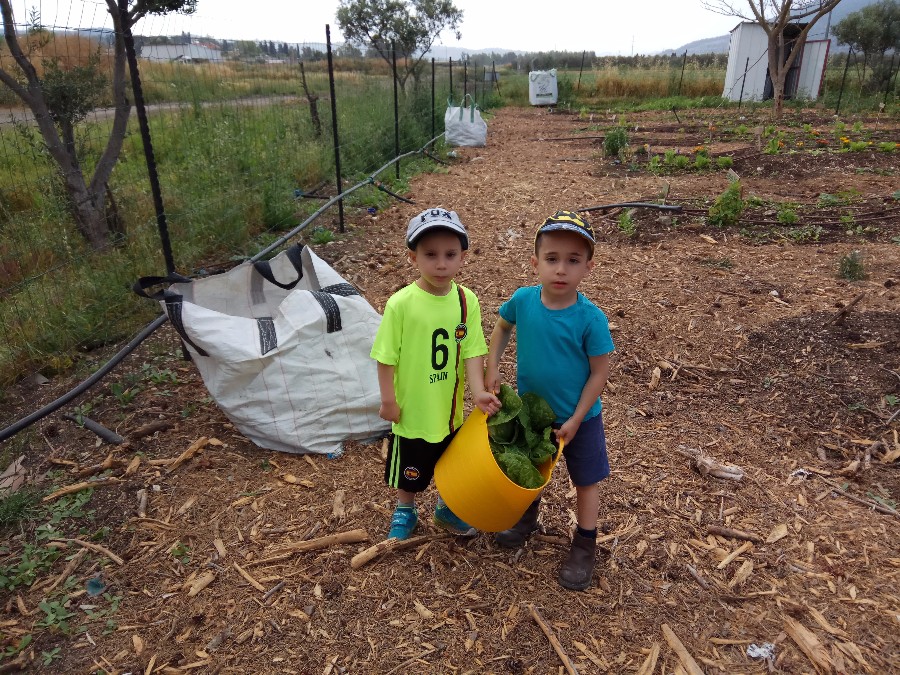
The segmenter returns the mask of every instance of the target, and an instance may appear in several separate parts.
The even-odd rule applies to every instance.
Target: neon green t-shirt
[[[452,282],[449,294],[435,297],[413,283],[396,292],[388,301],[370,355],[380,363],[395,367],[394,378],[395,395],[401,412],[400,423],[392,426],[393,433],[406,438],[420,438],[430,442],[439,442],[462,423],[466,359],[486,355],[487,347],[481,323],[480,305],[473,292]],[[462,308],[458,289],[463,290],[466,306],[466,321],[462,322]],[[457,345],[459,345],[459,357],[457,365]]]

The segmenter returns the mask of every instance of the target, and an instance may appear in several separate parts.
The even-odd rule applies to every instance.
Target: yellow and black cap
[[[545,220],[538,229],[535,236],[535,244],[540,235],[547,232],[558,231],[566,231],[575,233],[581,236],[588,241],[591,254],[593,254],[595,243],[594,232],[592,226],[582,216],[575,212],[563,210],[560,210]]]

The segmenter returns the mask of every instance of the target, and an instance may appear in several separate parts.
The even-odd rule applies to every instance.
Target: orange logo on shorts
[[[406,467],[403,473],[404,477],[408,480],[413,481],[417,480],[420,476],[420,471],[415,467]]]

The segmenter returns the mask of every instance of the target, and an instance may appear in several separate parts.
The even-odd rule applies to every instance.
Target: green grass
[[[121,245],[98,254],[88,248],[69,217],[58,178],[40,151],[40,142],[32,130],[3,128],[0,145],[9,161],[0,174],[0,387],[26,372],[39,370],[49,375],[72,368],[86,351],[127,338],[160,312],[157,304],[135,296],[129,289],[137,277],[165,272],[141,142],[134,117],[110,184],[127,230]],[[307,190],[334,179],[334,156],[329,105],[319,105],[324,134],[316,139],[306,103],[279,99],[249,106],[187,106],[150,115],[151,133],[177,271],[190,274],[201,267],[244,259],[308,217],[322,202],[294,198],[295,189]],[[338,79],[342,173],[347,187],[375,171],[395,155],[392,92],[381,79],[361,78],[358,82]],[[408,85],[409,93],[401,99],[400,152],[417,149],[431,138],[430,91]],[[87,123],[79,132],[88,170],[103,149],[110,122]],[[350,208],[372,202],[383,207],[393,199],[373,188],[356,192],[344,204]],[[406,184],[395,180],[393,167],[378,176],[390,189],[403,193]],[[402,179],[435,163],[403,160]],[[444,97],[437,97],[435,115],[443,113]]]

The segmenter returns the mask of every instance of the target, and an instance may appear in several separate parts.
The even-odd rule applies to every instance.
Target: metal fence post
[[[468,95],[467,86],[467,69],[468,61],[464,61],[463,64],[464,68],[463,72],[464,88],[464,93],[463,100]]]
[[[576,87],[576,91],[580,92],[580,88],[581,82],[584,63],[586,52],[586,50],[583,50],[578,80]]]
[[[851,55],[853,50],[851,45],[848,51],[847,59],[845,64],[845,68],[842,77],[838,100],[836,105],[835,114],[836,116],[839,112],[844,89],[847,72],[850,62]]]
[[[453,101],[452,100],[453,96],[453,65],[452,56],[449,59],[449,100]]]
[[[435,58],[432,56],[431,63],[431,139],[435,138],[436,134],[435,109]]]
[[[331,105],[332,127],[335,161],[336,183],[337,195],[342,194],[342,185],[340,155],[340,147],[338,131],[338,122],[335,91],[335,83],[333,63],[333,57],[330,30],[330,25],[326,24],[326,35],[327,57]],[[344,223],[343,198],[337,201],[339,214],[339,232],[345,232]]]
[[[142,141],[151,189],[153,201],[167,274],[175,273],[175,267],[155,158],[150,133],[149,125],[134,45],[134,40],[127,20],[128,12],[128,0],[118,0],[119,10],[123,18],[122,23],[122,35],[127,57]]]
[[[393,40],[391,44],[392,52],[393,95],[394,115],[395,156],[399,157],[400,153],[399,126],[398,89],[398,83],[396,57],[396,45]],[[398,180],[400,177],[400,162],[399,158],[395,164],[395,175]]]
[[[749,65],[749,56],[746,60],[744,73],[742,79],[741,89],[740,91],[738,105],[738,109],[742,108],[741,107],[744,88]]]
[[[680,96],[682,92],[682,87],[685,69],[687,56],[687,49],[684,54],[680,80],[677,95]]]

